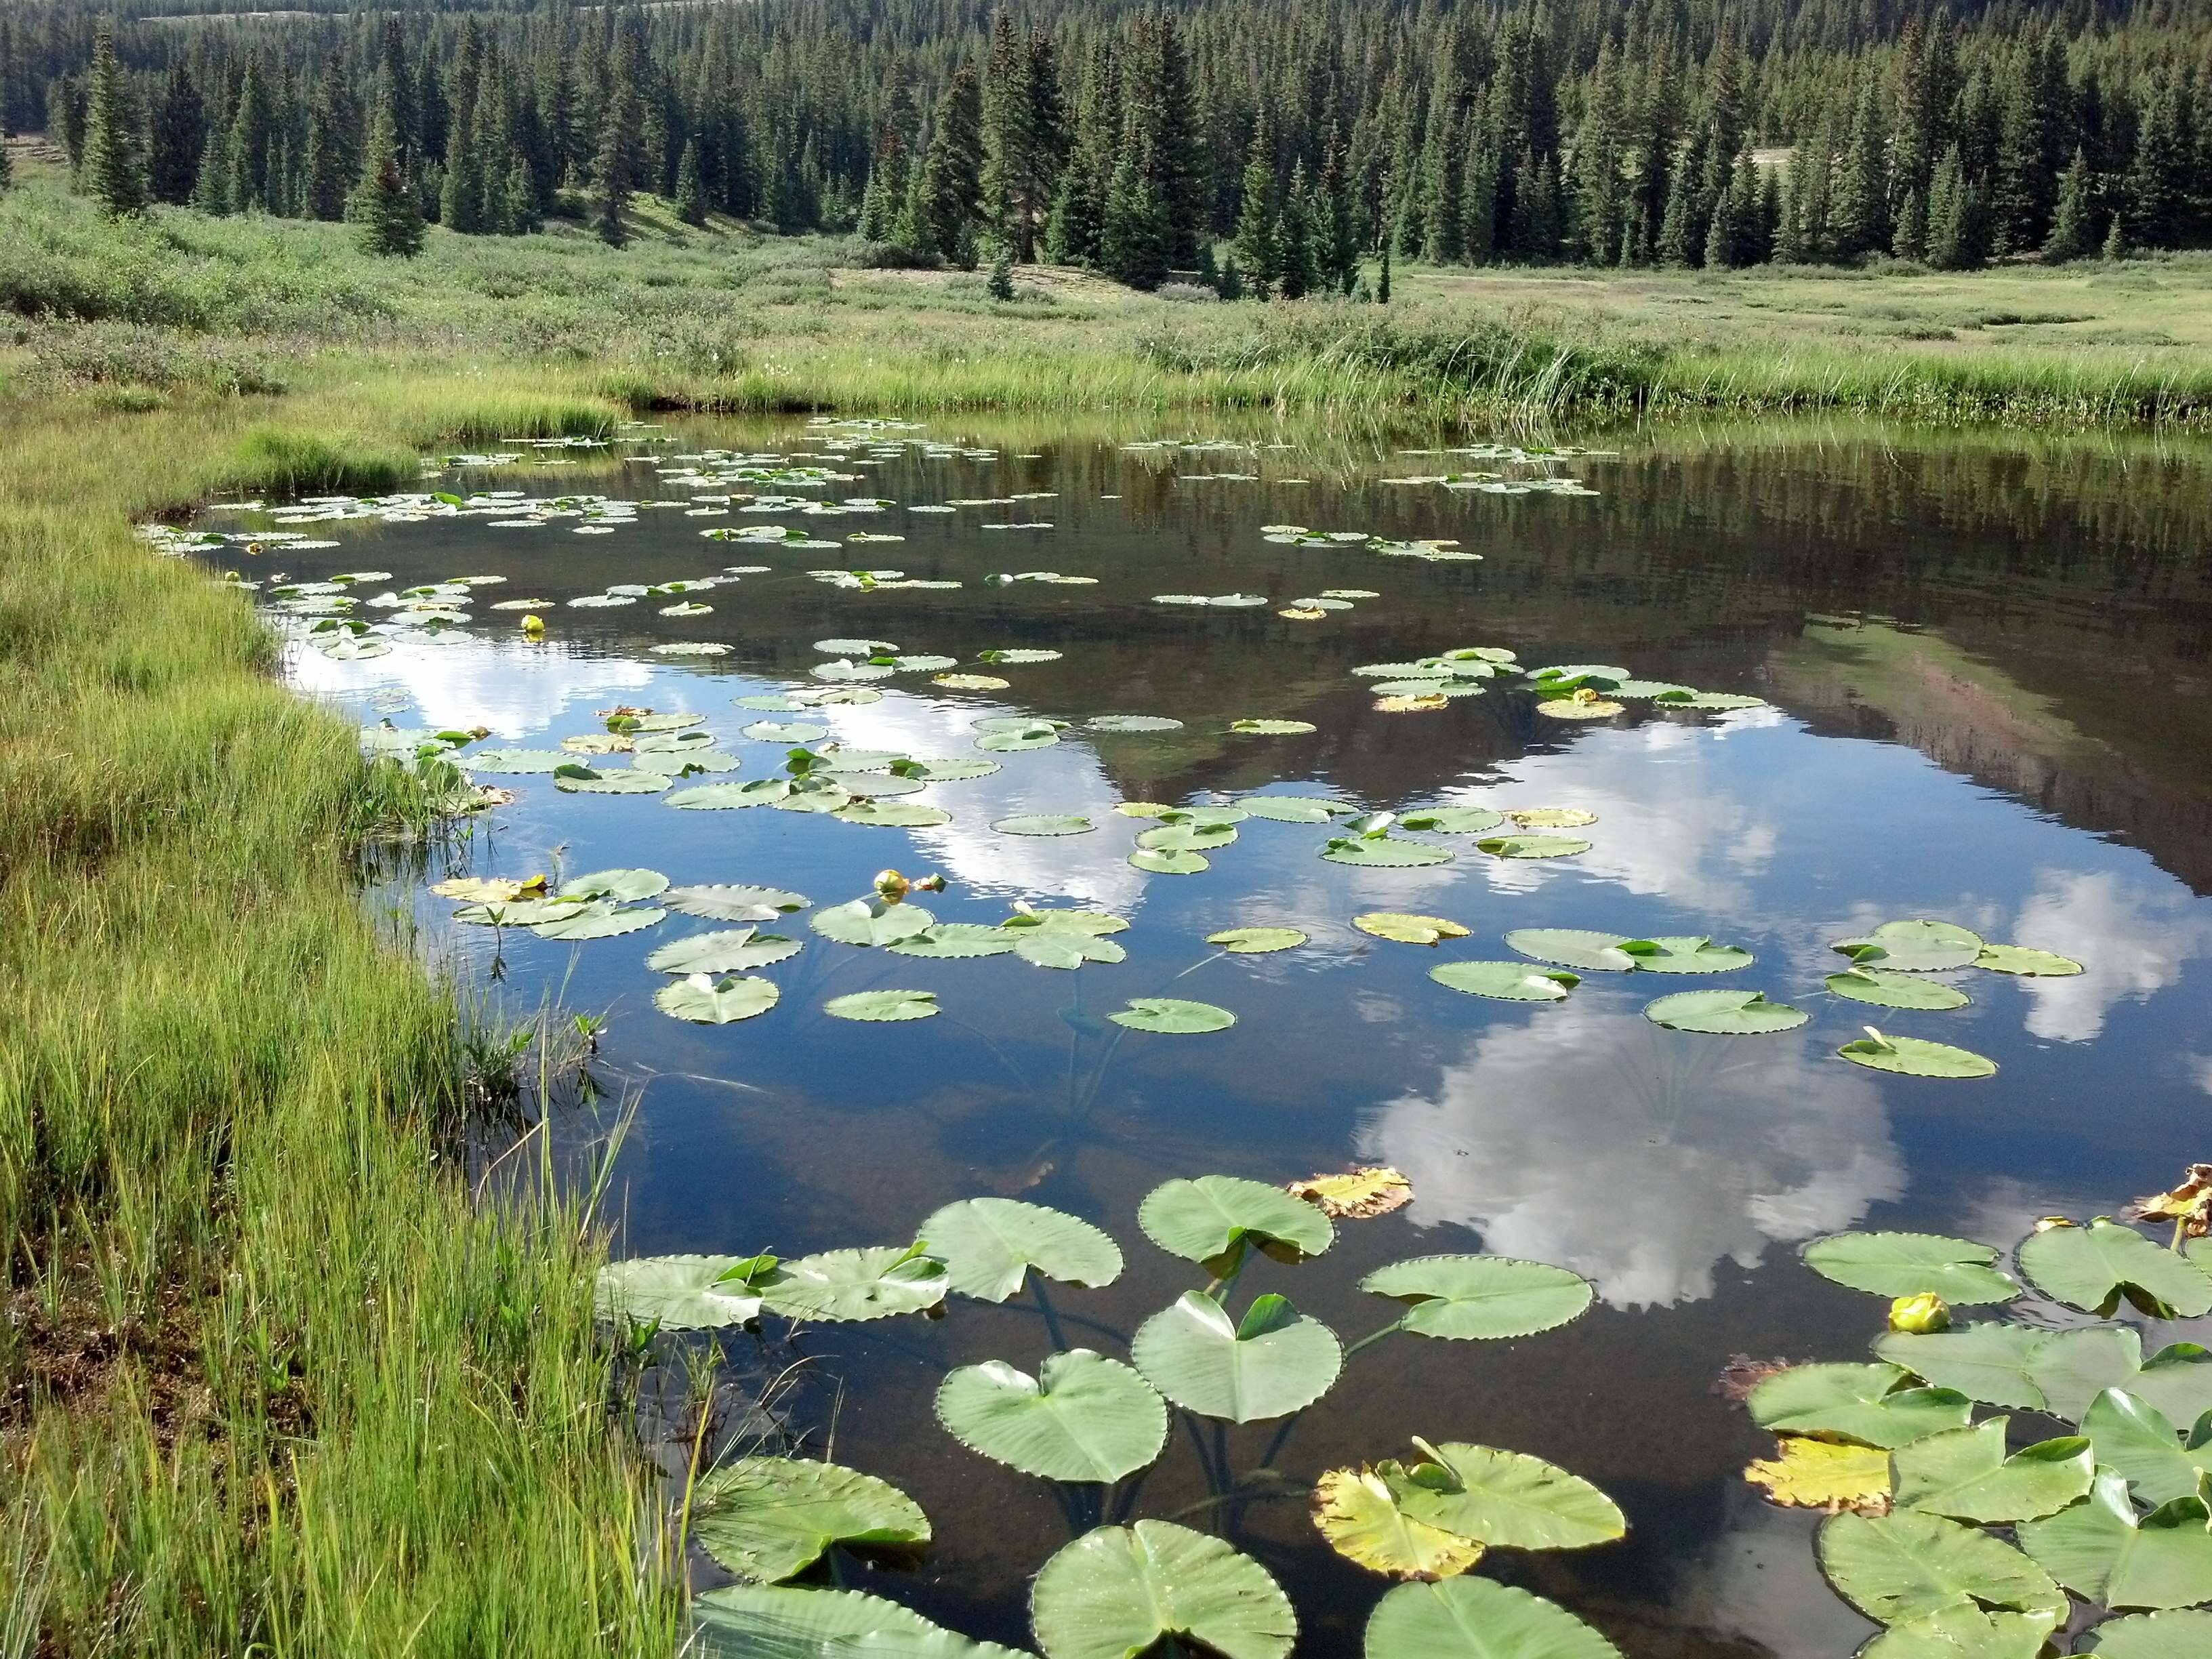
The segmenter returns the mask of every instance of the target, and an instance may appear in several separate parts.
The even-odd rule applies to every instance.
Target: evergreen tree
[[[270,210],[270,161],[275,131],[274,110],[258,52],[246,56],[236,106],[228,131],[226,167],[228,205],[234,212]]]
[[[678,216],[684,223],[702,227],[707,222],[708,200],[701,164],[698,141],[695,138],[687,142],[684,149],[678,174],[676,200]]]
[[[1893,231],[1889,218],[1886,155],[1887,122],[1874,76],[1864,76],[1856,100],[1848,142],[1841,156],[1830,199],[1829,234],[1834,255],[1843,258],[1856,258],[1888,247]]]
[[[1007,253],[1002,251],[993,264],[987,283],[987,292],[994,301],[1011,301],[1015,296],[1011,261]]]
[[[2115,213],[2111,217],[2109,228],[2100,250],[2100,258],[2108,263],[2116,263],[2124,260],[2128,256],[2130,246],[2121,214]]]
[[[929,142],[914,185],[912,247],[957,258],[963,234],[969,234],[981,210],[981,173],[982,162],[981,82],[972,65],[963,61],[954,72],[937,103]]]
[[[465,23],[458,54],[449,78],[443,177],[439,218],[447,228],[465,234],[477,234],[492,228],[485,216],[486,179],[485,155],[478,125],[483,75],[483,39],[475,17],[469,17]]]
[[[152,124],[149,163],[149,183],[154,199],[179,205],[191,200],[207,134],[207,121],[201,94],[186,64],[179,59],[169,67]]]
[[[1304,298],[1320,286],[1320,273],[1313,244],[1311,218],[1303,160],[1295,165],[1285,194],[1278,228],[1277,245],[1280,268],[1277,290],[1285,301]]]
[[[1966,173],[1959,146],[1954,144],[1946,150],[1936,171],[1929,200],[1927,262],[1938,269],[1954,270],[1972,268],[1983,263],[1979,204],[1975,185]]]
[[[322,221],[336,221],[344,217],[349,185],[357,171],[349,151],[353,118],[337,64],[334,62],[327,68],[310,111],[304,169],[302,208],[307,216]]]
[[[106,213],[118,216],[143,211],[149,195],[144,148],[114,49],[112,29],[104,22],[96,33],[89,79],[82,172],[85,186]]]
[[[1243,275],[1232,252],[1222,265],[1217,287],[1219,298],[1225,301],[1238,301],[1244,297],[1246,290]]]
[[[980,179],[987,217],[996,234],[1024,264],[1034,261],[1038,238],[1054,204],[1060,161],[1057,61],[1048,38],[1037,34],[1025,40],[1017,34],[1010,15],[1003,10],[996,17],[982,94],[981,130],[984,156]]]
[[[2045,263],[2059,264],[2086,258],[2092,252],[2095,209],[2094,185],[2084,150],[2077,147],[2060,183],[2051,231],[2042,252]]]
[[[626,217],[641,159],[643,114],[638,88],[633,42],[626,39],[614,66],[602,116],[598,149],[593,161],[594,231],[609,246],[621,246],[629,240]]]
[[[1108,192],[1101,241],[1101,266],[1108,274],[1141,290],[1157,287],[1168,273],[1175,236],[1169,203],[1147,136],[1137,128],[1133,114]]]
[[[1738,258],[1739,245],[1746,239],[1739,215],[1741,204],[1734,190],[1722,191],[1710,221],[1703,251],[1703,264],[1709,269],[1733,269],[1743,262]]]
[[[228,167],[230,150],[228,129],[219,123],[209,123],[200,159],[195,169],[194,186],[189,201],[197,210],[213,216],[225,216],[233,210]]]
[[[364,154],[362,170],[349,208],[349,216],[359,228],[362,246],[374,254],[410,258],[422,250],[424,228],[415,191],[404,167],[399,146],[398,99],[387,68]]]
[[[2015,52],[2007,65],[2001,97],[2001,131],[1991,210],[1993,241],[2000,253],[2034,249],[2045,243],[2057,198],[2059,171],[2064,161],[2064,142],[2074,124],[2071,89],[2067,79],[2063,45],[2052,29],[2027,42]]]
[[[2126,235],[2128,245],[2155,249],[2178,246],[2183,240],[2187,210],[2189,150],[2186,105],[2177,77],[2146,94],[2131,166],[2126,180]]]
[[[1234,235],[1234,247],[1243,271],[1245,289],[1255,298],[1265,300],[1273,293],[1282,275],[1278,236],[1278,214],[1273,202],[1274,171],[1265,125],[1253,137],[1243,176],[1242,196]]]
[[[1656,257],[1662,264],[1686,269],[1698,264],[1702,257],[1702,243],[1697,240],[1698,162],[1702,161],[1699,144],[1694,137],[1685,143],[1672,170],[1672,177],[1656,247]]]

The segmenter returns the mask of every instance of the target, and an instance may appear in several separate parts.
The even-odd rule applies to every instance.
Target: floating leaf
[[[1806,1024],[1810,1017],[1797,1008],[1766,1001],[1763,993],[1738,989],[1684,992],[1662,997],[1645,1006],[1644,1018],[1666,1028],[1692,1032],[1727,1035],[1768,1034],[1790,1030]]]
[[[2090,1650],[2100,1659],[2212,1659],[2212,1611],[2163,1611],[2112,1620],[2096,1626],[2090,1635],[2094,1645]]]
[[[2086,1501],[2043,1520],[2029,1522],[2018,1529],[2021,1546],[2059,1583],[2091,1601],[2119,1610],[2179,1608],[2212,1600],[2212,1515],[2201,1498],[2192,1495],[2173,1498],[2145,1516],[2138,1516],[2121,1474],[2100,1472]]]
[[[1308,943],[1308,936],[1299,930],[1285,927],[1249,927],[1228,929],[1207,935],[1206,942],[1233,954],[1264,954],[1295,948]]]
[[[1443,808],[1408,812],[1401,820],[1407,830],[1422,832],[1449,834],[1478,834],[1494,829],[1505,820],[1504,814],[1480,808]]]
[[[765,887],[739,884],[708,884],[674,887],[660,896],[662,903],[668,908],[703,919],[741,922],[769,921],[806,908],[810,902],[804,895]]]
[[[459,757],[457,763],[471,773],[488,773],[496,775],[550,774],[572,762],[572,755],[556,750],[485,749]]]
[[[1087,1222],[1052,1208],[1001,1198],[981,1197],[945,1205],[925,1220],[918,1234],[948,1267],[950,1289],[963,1295],[988,1302],[1004,1302],[1021,1290],[1031,1268],[1048,1278],[1092,1288],[1110,1285],[1119,1275],[1124,1264],[1119,1248],[1109,1236]]]
[[[1503,815],[1523,830],[1551,830],[1583,827],[1598,822],[1596,814],[1582,808],[1557,807],[1509,810]]]
[[[570,763],[558,769],[555,775],[555,788],[564,792],[603,794],[623,794],[659,793],[669,788],[670,780],[665,775],[645,769],[634,769],[603,770]]]
[[[583,899],[607,898],[626,902],[653,898],[668,890],[670,882],[659,872],[643,869],[613,869],[581,876],[566,883],[559,890],[559,897]]]
[[[1857,1659],[2040,1659],[2053,1624],[2048,1616],[2007,1612],[1989,1612],[1970,1603],[1959,1603],[1890,1626],[1858,1651]]]
[[[893,953],[929,959],[973,959],[1012,953],[1016,949],[1017,939],[1001,927],[980,924],[939,922],[922,933],[895,940],[884,948]]]
[[[2175,1421],[2192,1423],[2212,1407],[2212,1352],[2194,1343],[2172,1343],[2144,1361],[2139,1333],[2127,1326],[2101,1325],[2047,1334],[2033,1348],[2030,1360],[2032,1381],[2040,1389],[2052,1413],[2071,1421],[2080,1419],[2100,1393],[2108,1388],[2124,1389]]]
[[[692,936],[662,945],[647,957],[646,966],[654,971],[675,974],[706,973],[710,975],[743,972],[777,963],[799,952],[801,943],[779,935],[758,933],[749,927]]]
[[[2044,1441],[2007,1456],[2008,1418],[1994,1417],[1972,1426],[1937,1433],[1896,1449],[1892,1454],[1895,1474],[1895,1501],[1899,1506],[1984,1525],[2021,1522],[2051,1515],[2088,1492],[2092,1473],[2091,1442],[2080,1437]]]
[[[2196,1317],[2212,1311],[2212,1277],[2185,1257],[2159,1247],[2132,1229],[2099,1217],[2087,1227],[2056,1226],[2032,1234],[2016,1252],[2021,1269],[2039,1291],[2069,1306],[2109,1317],[2124,1297],[2138,1310],[2160,1318]]]
[[[1990,1404],[2042,1410],[2046,1401],[2033,1374],[2045,1334],[2026,1327],[1990,1322],[1935,1334],[1887,1333],[1875,1342],[1875,1352],[1941,1388]]]
[[[1841,1057],[1863,1066],[1913,1076],[1935,1079],[1976,1079],[1993,1075],[1997,1069],[1996,1063],[1979,1054],[1950,1045],[1909,1037],[1893,1037],[1868,1028],[1868,1036],[1842,1046],[1836,1052]]]
[[[1410,1304],[1396,1328],[1413,1334],[1450,1340],[1494,1340],[1528,1335],[1568,1323],[1589,1309],[1594,1294],[1589,1283],[1566,1268],[1500,1256],[1476,1255],[1438,1255],[1409,1259],[1376,1270],[1359,1280],[1359,1289]]]
[[[1415,1518],[1489,1547],[1536,1550],[1581,1548],[1618,1540],[1626,1534],[1626,1522],[1618,1506],[1593,1484],[1543,1460],[1516,1451],[1465,1443],[1446,1442],[1435,1445],[1416,1440],[1428,1460],[1416,1462],[1390,1483],[1403,1509]]]
[[[990,827],[998,833],[1018,836],[1048,837],[1070,836],[1091,832],[1097,827],[1089,817],[1073,814],[1028,814],[1005,817],[993,822]]]
[[[889,904],[878,898],[864,897],[819,910],[810,920],[810,926],[820,935],[837,942],[862,946],[885,945],[923,933],[934,924],[933,914],[912,903]]]
[[[1563,1000],[1580,981],[1579,975],[1564,969],[1534,968],[1525,963],[1491,961],[1462,961],[1440,963],[1429,970],[1429,977],[1450,989],[1487,998],[1514,1001],[1553,1001]]]
[[[937,1416],[947,1431],[971,1449],[1030,1475],[1057,1480],[1109,1483],[1148,1465],[1158,1455],[1166,1438],[1169,1414],[1159,1395],[1133,1368],[1080,1348],[1047,1356],[1035,1378],[1000,1360],[957,1368],[946,1374],[937,1395]]]
[[[1468,930],[1454,921],[1440,917],[1401,913],[1370,912],[1352,918],[1353,927],[1382,939],[1432,946],[1447,938],[1468,937]]]
[[[1907,1370],[1899,1364],[1821,1364],[1789,1367],[1759,1382],[1745,1401],[1754,1423],[1772,1431],[1850,1441],[1880,1449],[1893,1448],[1933,1433],[1965,1425],[1972,1413],[1967,1395],[1946,1389],[1911,1387]]]
[[[781,723],[768,721],[751,723],[742,729],[742,735],[748,738],[786,744],[809,744],[829,737],[829,728],[802,722]]]
[[[2020,1286],[1994,1266],[1998,1251],[1968,1241],[1927,1234],[1899,1232],[1839,1233],[1810,1242],[1800,1251],[1808,1266],[1836,1283],[1890,1298],[1933,1293],[1951,1304],[1969,1305],[2004,1302],[2020,1294]]]
[[[1281,795],[1240,797],[1236,804],[1250,816],[1284,823],[1318,824],[1330,822],[1334,816],[1348,813],[1355,810],[1350,804],[1332,799]]]
[[[1577,929],[1516,929],[1504,935],[1507,947],[1535,960],[1589,971],[1631,971],[1637,968],[1638,960],[1620,948],[1626,941],[1622,936]]]
[[[1138,1221],[1148,1237],[1166,1252],[1219,1272],[1248,1242],[1283,1261],[1323,1254],[1334,1240],[1334,1227],[1315,1206],[1265,1183],[1221,1175],[1207,1175],[1193,1180],[1172,1179],[1154,1188],[1140,1204]]]
[[[787,778],[766,778],[743,784],[705,785],[673,793],[666,796],[665,805],[681,810],[732,810],[779,804],[790,795],[793,785]]]
[[[1093,718],[1086,722],[1087,728],[1095,732],[1118,733],[1150,733],[1182,729],[1183,721],[1164,717],[1138,715],[1104,715]]]
[[[1435,1579],[1462,1573],[1482,1556],[1483,1545],[1407,1516],[1401,1510],[1389,1482],[1371,1469],[1341,1468],[1325,1472],[1317,1481],[1314,1520],[1333,1549],[1357,1565],[1394,1577]]]
[[[1270,1294],[1255,1298],[1241,1322],[1232,1322],[1225,1308],[1204,1293],[1191,1291],[1143,1323],[1130,1342],[1131,1358],[1149,1382],[1171,1401],[1200,1414],[1243,1423],[1276,1418],[1303,1408],[1326,1392],[1341,1368],[1341,1347],[1329,1328],[1299,1313],[1285,1297]]]
[[[1298,735],[1310,733],[1318,729],[1313,723],[1300,720],[1276,719],[1241,719],[1231,722],[1229,729],[1233,732],[1261,735]]]
[[[1026,1659],[1026,1656],[994,1644],[975,1641],[933,1623],[896,1602],[860,1592],[776,1585],[733,1584],[701,1594],[689,1604],[700,1628],[702,1659],[716,1655],[726,1659]]]
[[[1448,848],[1378,835],[1364,835],[1357,836],[1332,838],[1325,845],[1320,856],[1331,861],[1354,866],[1381,867],[1419,867],[1451,861],[1454,855]]]
[[[2097,1463],[2120,1474],[2144,1501],[2156,1506],[2200,1492],[2207,1469],[2212,1469],[2212,1424],[2200,1417],[2185,1436],[2160,1410],[2122,1389],[2108,1389],[2097,1395],[2083,1415],[2080,1427],[2093,1446]]]
[[[1188,850],[1165,850],[1140,847],[1130,854],[1127,861],[1135,867],[1154,873],[1181,875],[1201,873],[1211,868],[1210,861],[1201,854]]]
[[[599,1268],[594,1285],[594,1309],[599,1316],[611,1320],[623,1318],[665,1329],[714,1328],[747,1322],[757,1317],[762,1304],[761,1284],[775,1276],[777,1258],[766,1255],[746,1257],[702,1255],[678,1255],[611,1261]]]
[[[653,995],[655,1005],[672,1017],[696,1023],[721,1024],[756,1017],[775,1006],[781,994],[773,982],[758,977],[714,978],[703,971],[665,986]]]
[[[932,827],[950,822],[952,815],[940,808],[904,801],[880,801],[864,798],[838,809],[830,815],[843,822],[878,827],[909,828]]]
[[[1703,936],[1663,936],[1650,939],[1622,940],[1619,947],[1633,959],[1638,971],[1677,975],[1703,975],[1727,972],[1752,965],[1755,959],[1752,953],[1738,947],[1716,945]]]
[[[832,1322],[859,1322],[920,1311],[939,1305],[950,1284],[945,1265],[915,1247],[876,1247],[823,1252],[785,1263],[779,1280],[769,1289],[763,1302],[769,1310],[791,1318]]]
[[[1878,1623],[1889,1624],[1929,1614],[1963,1601],[2049,1618],[2053,1623],[2065,1617],[2069,1607],[2063,1593],[2033,1561],[1983,1531],[1916,1511],[1901,1510],[1877,1519],[1843,1513],[1824,1523],[1816,1544],[1823,1571],[1842,1596]]]
[[[1590,849],[1592,843],[1583,839],[1563,836],[1519,835],[1480,838],[1475,843],[1477,849],[1489,855],[1508,859],[1545,859],[1575,855]]]
[[[1139,1520],[1131,1527],[1102,1527],[1076,1540],[1054,1554],[1036,1576],[1031,1599],[1033,1625],[1046,1659],[1126,1659],[1153,1650],[1164,1638],[1184,1638],[1223,1659],[1286,1659],[1297,1638],[1297,1620],[1289,1601],[1263,1567],[1218,1540],[1161,1520]]]
[[[1833,941],[1830,948],[1850,957],[1857,965],[1911,972],[1942,971],[1971,965],[1984,949],[1984,941],[1968,930],[1947,922],[1912,920],[1884,923],[1868,935]]]
[[[668,913],[659,908],[617,908],[598,901],[567,906],[567,913],[532,925],[531,931],[542,938],[578,941],[619,936],[657,926]]]
[[[1411,1583],[1395,1587],[1380,1600],[1365,1626],[1364,1659],[1622,1659],[1620,1651],[1608,1639],[1555,1604],[1524,1590],[1477,1576],[1455,1576],[1433,1583]]]
[[[1915,1010],[1947,1011],[1968,1005],[1970,998],[1949,985],[1913,974],[1886,969],[1856,967],[1826,976],[1826,989],[1846,999],[1872,1005]]]
[[[1404,1174],[1389,1167],[1364,1167],[1337,1174],[1318,1174],[1305,1180],[1289,1182],[1285,1189],[1294,1196],[1317,1205],[1332,1218],[1368,1218],[1393,1212],[1411,1201],[1413,1189]]]
[[[894,1023],[916,1020],[934,1016],[939,1012],[933,992],[907,989],[892,989],[857,993],[830,999],[823,1004],[823,1012],[834,1018],[857,1022]]]
[[[789,1458],[745,1457],[701,1474],[690,1496],[692,1534],[716,1561],[733,1571],[763,1583],[777,1583],[802,1571],[836,1543],[913,1548],[928,1542],[929,1522],[911,1498],[878,1478],[834,1464]]]
[[[2083,973],[2082,963],[2052,952],[2017,945],[1985,944],[1971,965],[1992,971],[2026,976],[2071,976]]]
[[[1107,1014],[1106,1018],[1127,1029],[1164,1034],[1202,1034],[1224,1030],[1236,1024],[1236,1017],[1227,1010],[1201,1002],[1170,998],[1144,997],[1130,999],[1127,1009]]]
[[[1753,1462],[1744,1471],[1746,1480],[1763,1489],[1770,1501],[1780,1506],[1834,1510],[1850,1509],[1876,1515],[1887,1510],[1890,1494],[1889,1454],[1882,1449],[1853,1443],[1838,1443],[1803,1436],[1782,1436],[1775,1459]]]

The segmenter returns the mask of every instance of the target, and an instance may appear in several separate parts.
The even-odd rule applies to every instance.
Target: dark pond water
[[[1048,1484],[959,1447],[935,1424],[932,1400],[946,1367],[997,1356],[1030,1370],[1054,1345],[1124,1352],[1129,1334],[1203,1275],[1145,1239],[1139,1200],[1155,1183],[1214,1170],[1272,1182],[1385,1162],[1410,1179],[1411,1204],[1297,1268],[1262,1262],[1239,1291],[1281,1291],[1350,1340],[1387,1322],[1354,1287],[1380,1264],[1433,1252],[1492,1251],[1566,1265],[1594,1283],[1589,1316],[1510,1343],[1391,1340],[1356,1358],[1278,1443],[1279,1426],[1179,1423],[1130,1510],[1214,1529],[1290,1589],[1303,1654],[1350,1655],[1383,1583],[1333,1556],[1307,1516],[1322,1471],[1404,1454],[1410,1434],[1539,1454],[1599,1483],[1630,1523],[1626,1541],[1571,1556],[1498,1553],[1482,1568],[1557,1599],[1636,1656],[1839,1656],[1870,1630],[1821,1583],[1810,1540],[1818,1516],[1769,1507],[1741,1479],[1772,1446],[1713,1383],[1732,1356],[1856,1358],[1880,1325],[1880,1304],[1808,1272],[1796,1247],[1847,1228],[1910,1228],[2010,1244],[2045,1212],[2107,1212],[2212,1150],[2212,475],[2201,456],[2096,447],[1886,441],[1855,432],[1631,439],[1616,457],[1515,474],[1571,477],[1594,496],[1459,492],[1389,478],[1488,466],[1466,457],[1269,447],[1133,449],[1086,437],[938,427],[866,446],[833,462],[860,481],[793,493],[889,496],[876,515],[765,518],[841,540],[855,529],[904,538],[824,552],[702,540],[764,517],[647,512],[603,536],[493,527],[483,517],[321,528],[337,547],[263,554],[295,580],[368,567],[392,585],[481,574],[477,625],[389,656],[291,659],[300,684],[404,727],[483,725],[495,743],[545,748],[622,703],[704,714],[742,781],[773,775],[787,746],[740,735],[757,720],[827,726],[837,741],[920,755],[972,756],[976,719],[1169,715],[1164,734],[1085,734],[923,795],[954,815],[904,831],[777,811],[688,812],[653,798],[557,793],[546,776],[489,779],[520,797],[477,832],[467,870],[479,875],[647,866],[678,881],[759,883],[843,901],[875,872],[942,871],[950,890],[923,901],[943,920],[998,922],[1015,901],[1099,906],[1131,922],[1121,963],[1045,971],[1009,957],[935,963],[834,945],[763,970],[783,993],[766,1018],[715,1029],[660,1015],[644,957],[656,944],[720,925],[675,916],[650,933],[566,945],[510,931],[495,966],[517,1008],[555,997],[608,1012],[599,1071],[611,1088],[642,1091],[611,1200],[623,1254],[813,1249],[904,1241],[937,1206],[979,1193],[1018,1196],[1088,1218],[1121,1242],[1129,1268],[1113,1286],[995,1307],[954,1299],[949,1318],[817,1328],[787,1407],[812,1450],[892,1480],[933,1517],[937,1540],[918,1569],[848,1577],[979,1638],[1025,1644],[1026,1579],[1082,1524]],[[1317,857],[1326,831],[1251,820],[1206,874],[1146,874],[1126,860],[1145,824],[1110,810],[1120,801],[1225,802],[1254,791],[1330,795],[1370,808],[1580,806],[1588,853],[1541,862],[1488,857],[1458,836],[1453,862],[1418,870],[1355,869]],[[1801,1030],[1745,1040],[1668,1032],[1640,1013],[1650,997],[1713,982],[1590,975],[1565,1003],[1535,1007],[1460,995],[1425,971],[1444,957],[1508,956],[1500,936],[1527,926],[1701,935],[1756,953],[1728,982],[1806,1008]],[[1540,716],[1528,693],[1497,683],[1436,712],[1378,713],[1355,666],[1474,644],[1765,700],[1715,714],[1629,709],[1588,724]],[[1960,975],[1972,1006],[1948,1013],[1888,1012],[1821,994],[1831,941],[1897,916],[1940,917],[2080,959],[2072,979]],[[969,659],[988,647],[1043,647],[1000,692],[947,691],[925,672],[878,681],[878,702],[764,715],[731,700],[809,684],[814,640],[863,636]],[[1933,1081],[1866,1071],[1832,1056],[1866,1024],[1965,1045],[1999,1063],[1986,1081]],[[659,483],[651,464],[451,473],[438,487],[592,491],[627,500],[726,493]],[[1130,997],[1169,993],[1224,1006],[1234,1029],[1198,1037],[1121,1033],[1098,1018]],[[613,585],[771,567],[696,597],[712,614],[571,606]],[[1270,544],[1261,526],[1455,538],[1480,562]],[[881,988],[936,992],[944,1017],[855,1025],[818,1012],[827,998]],[[822,434],[795,428],[702,428],[640,449],[768,448],[824,464]],[[1443,915],[1472,930],[1438,950],[1377,941],[1350,920],[1376,909]],[[1233,925],[1295,926],[1311,943],[1292,953],[1218,958],[1203,940]],[[957,587],[858,591],[804,573],[872,564]],[[1049,840],[994,833],[1015,812],[1091,814],[1096,832]],[[1276,609],[1328,587],[1381,595],[1315,623]],[[432,921],[481,975],[492,966],[489,931]],[[539,597],[544,644],[523,643],[496,599]],[[1262,609],[1169,607],[1161,593],[1265,594]],[[781,1341],[724,1334],[743,1365],[774,1370]],[[1049,568],[1097,585],[985,584],[988,574]],[[1310,734],[1230,732],[1232,719],[1310,722]],[[921,514],[932,503],[1036,493],[1048,498]],[[678,641],[728,644],[711,660],[653,655]],[[990,455],[929,455],[898,439],[955,441]]]

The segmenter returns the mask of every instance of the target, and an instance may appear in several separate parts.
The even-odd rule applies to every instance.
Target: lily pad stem
[[[1401,1322],[1393,1322],[1346,1347],[1343,1355],[1344,1359],[1348,1360],[1363,1350],[1403,1328]]]

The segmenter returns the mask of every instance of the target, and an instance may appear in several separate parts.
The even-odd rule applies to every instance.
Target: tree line
[[[663,196],[692,224],[724,214],[782,231],[856,232],[886,261],[1045,260],[1089,267],[1141,288],[1176,276],[1264,296],[1352,290],[1364,259],[1692,267],[1904,258],[1955,269],[2007,258],[2212,246],[2212,16],[2191,3],[1936,5],[1895,0],[1188,0],[1179,6],[1052,0],[995,9],[959,0],[759,0],[749,5],[367,9],[277,18],[125,23],[72,3],[21,7],[0,22],[0,122],[58,142],[82,188],[123,213],[152,202],[356,222],[380,251],[412,252],[429,222],[469,234],[526,234],[555,214],[582,215],[618,244],[639,191]]]

